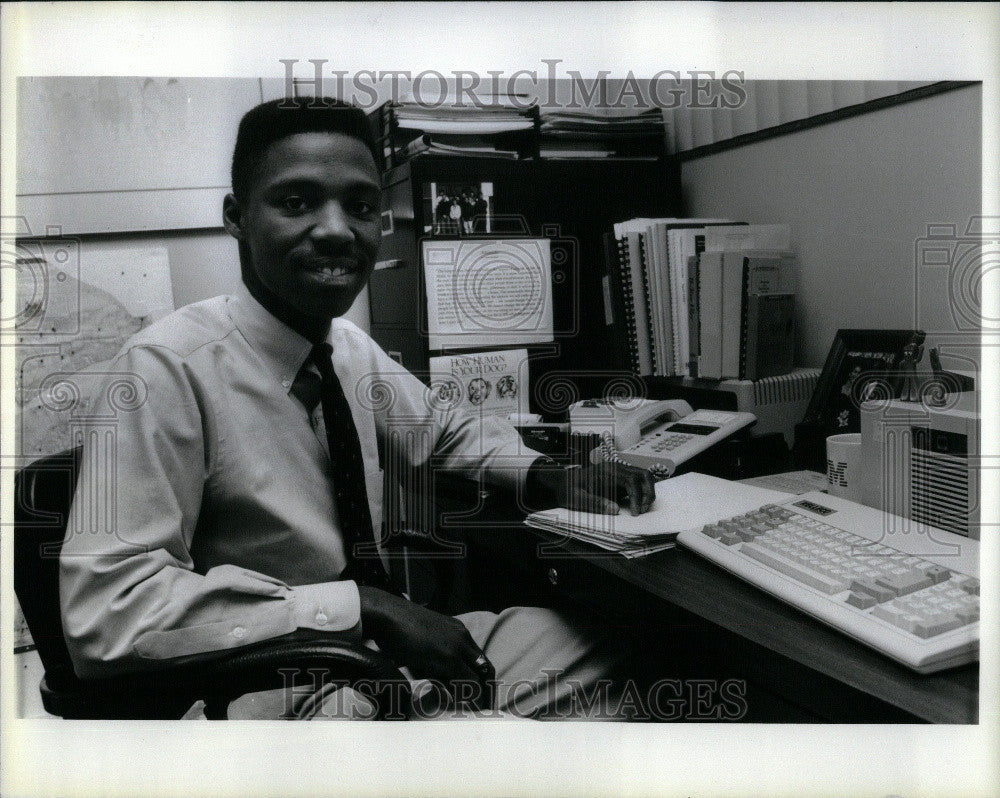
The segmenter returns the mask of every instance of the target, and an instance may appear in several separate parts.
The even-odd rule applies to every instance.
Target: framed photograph
[[[492,227],[494,187],[492,182],[465,182],[443,183],[430,182],[424,185],[425,218],[433,220],[432,224],[424,227],[424,235],[461,236],[494,232]]]
[[[803,420],[796,428],[796,462],[821,470],[825,455],[825,439],[830,435],[860,431],[860,403],[874,392],[884,397],[886,392],[893,392],[900,376],[898,371],[905,347],[916,339],[922,343],[924,335],[921,331],[898,329],[839,329],[836,334]]]

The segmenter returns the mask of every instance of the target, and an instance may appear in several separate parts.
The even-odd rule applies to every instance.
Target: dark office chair
[[[75,675],[63,635],[58,588],[59,560],[79,468],[80,448],[33,462],[17,473],[15,483],[15,591],[45,670],[40,689],[44,708],[53,715],[78,719],[178,719],[199,699],[205,700],[205,717],[225,720],[229,702],[246,693],[287,686],[286,677],[294,672],[297,683],[310,684],[322,677],[328,683],[348,684],[372,701],[374,719],[405,719],[410,697],[410,684],[386,655],[330,636],[303,638],[296,634],[231,650],[210,661],[167,667],[146,673],[103,679],[81,679]]]

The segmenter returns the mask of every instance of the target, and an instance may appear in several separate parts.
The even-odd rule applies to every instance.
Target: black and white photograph
[[[992,795],[998,787],[996,624],[1000,212],[996,142],[998,13],[986,4],[485,3],[131,4],[9,4],[2,9],[2,585],[3,791],[12,795],[699,795]]]
[[[493,233],[491,222],[492,210],[493,187],[491,183],[484,183],[467,185],[457,184],[439,184],[431,182],[424,187],[424,207],[433,209],[430,215],[432,222],[424,227],[424,233],[445,236],[467,236],[476,233]]]

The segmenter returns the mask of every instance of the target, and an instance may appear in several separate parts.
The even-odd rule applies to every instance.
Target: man
[[[440,235],[447,234],[450,221],[449,215],[451,204],[451,197],[446,193],[442,193],[435,207],[434,218],[435,223],[434,232]]]
[[[558,669],[585,683],[607,675],[608,658],[594,640],[549,611],[520,608],[453,618],[432,612],[393,592],[377,559],[360,557],[355,550],[379,528],[381,483],[378,456],[419,469],[434,455],[444,466],[518,490],[535,504],[566,504],[617,513],[613,499],[593,494],[583,474],[569,480],[542,458],[527,459],[511,426],[432,409],[423,386],[343,316],[371,274],[380,238],[380,180],[377,148],[361,110],[325,100],[319,108],[311,101],[265,103],[242,119],[233,156],[233,192],[224,201],[224,227],[237,240],[244,286],[238,294],[189,305],[143,331],[127,343],[110,372],[132,374],[146,400],[118,417],[116,432],[116,526],[102,534],[70,534],[62,552],[60,584],[67,644],[79,675],[94,677],[148,668],[175,658],[198,657],[302,630],[348,633],[373,642],[418,677],[448,684],[497,677],[499,707],[526,714],[551,708],[552,692],[542,669]],[[327,695],[290,705],[280,690],[248,696],[230,710],[235,717],[324,716]],[[635,513],[648,509],[654,495],[648,473],[619,473],[620,495]],[[85,456],[70,529],[78,529],[104,476]]]

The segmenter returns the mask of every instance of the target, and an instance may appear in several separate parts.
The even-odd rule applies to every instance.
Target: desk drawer
[[[476,573],[476,581],[492,594],[490,602],[494,607],[529,604],[582,607],[617,627],[635,627],[637,620],[651,617],[651,596],[578,555],[561,549],[557,545],[541,542],[526,530],[509,530],[490,536],[468,535],[469,551]]]

